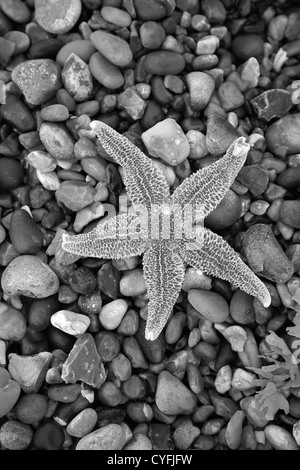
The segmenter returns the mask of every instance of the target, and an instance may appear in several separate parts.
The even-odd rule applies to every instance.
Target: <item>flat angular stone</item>
[[[291,98],[291,94],[287,91],[282,89],[273,89],[265,91],[258,96],[249,101],[254,109],[256,113],[258,118],[269,122],[271,120],[276,117],[277,118],[281,118],[286,115],[293,105]]]
[[[104,367],[101,358],[98,354],[94,340],[91,334],[85,333],[77,340],[69,354],[68,358],[62,367],[62,379],[67,383],[75,383],[80,380],[93,387],[99,389],[106,379]]]
[[[17,382],[25,393],[37,393],[43,383],[52,358],[52,353],[46,351],[30,356],[24,356],[13,353],[9,354],[9,361],[8,370],[13,380]]]

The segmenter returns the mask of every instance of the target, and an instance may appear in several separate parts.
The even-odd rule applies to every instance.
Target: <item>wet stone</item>
[[[33,298],[44,298],[56,293],[59,288],[59,281],[56,275],[52,269],[38,257],[30,255],[21,255],[14,259],[4,270],[1,281],[1,285],[4,292],[9,295],[24,295]]]
[[[44,351],[31,356],[22,356],[12,352],[8,357],[9,359],[8,370],[11,376],[21,387],[25,393],[37,393],[41,387],[43,383],[53,355],[49,352]]]
[[[0,419],[4,416],[13,408],[17,401],[21,392],[21,388],[18,382],[14,380],[12,380],[11,376],[7,370],[3,366],[0,369]]]
[[[52,34],[63,34],[71,30],[78,20],[82,10],[82,4],[80,0],[51,0],[51,2],[44,0],[35,0],[35,17],[38,24],[46,31]]]
[[[164,371],[159,374],[156,391],[155,402],[160,411],[168,415],[187,414],[192,413],[195,409],[197,402],[196,396],[176,377],[167,371]]]
[[[272,89],[265,91],[256,97],[250,100],[250,102],[254,109],[259,119],[262,119],[268,122],[275,118],[281,118],[285,116],[289,111],[293,105],[291,98],[291,94],[287,91],[282,89]]]
[[[62,70],[62,81],[65,88],[69,93],[75,101],[80,102],[86,101],[91,96],[93,88],[93,83],[92,76],[87,63],[82,60],[79,56],[74,53],[71,53],[65,62],[64,66]]]
[[[26,321],[24,315],[20,311],[9,305],[4,302],[0,302],[0,339],[8,341],[20,341],[24,336],[26,332]]]
[[[36,59],[34,60],[29,60],[21,63],[14,68],[12,74],[12,80],[21,90],[27,102],[32,105],[39,105],[48,101],[54,97],[57,91],[61,88],[60,69],[54,61],[50,59]]]
[[[294,269],[292,264],[283,251],[275,237],[270,226],[262,224],[256,224],[248,229],[245,233],[242,244],[242,250],[251,269],[258,275],[277,283],[283,283],[288,281],[292,277]]]
[[[84,333],[80,338],[78,338],[66,361],[62,367],[62,377],[65,383],[75,383],[80,380],[93,387],[99,389],[105,380],[105,371],[100,357],[97,351],[94,339],[92,335],[88,333]]]

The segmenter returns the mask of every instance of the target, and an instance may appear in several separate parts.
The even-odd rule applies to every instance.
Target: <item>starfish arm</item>
[[[145,336],[147,340],[155,340],[159,335],[163,329],[166,323],[180,292],[183,283],[185,272],[185,267],[178,253],[173,251],[168,247],[158,243],[152,246],[145,252],[143,259],[143,271],[149,300],[148,307],[148,312]]]
[[[198,250],[192,250],[182,249],[180,254],[185,262],[192,266],[200,269],[205,273],[228,281],[245,292],[256,297],[267,307],[271,304],[271,299],[269,291],[264,284],[242,260],[238,254],[220,236],[205,228],[203,231],[203,238],[201,242],[202,247]]]
[[[243,166],[245,162],[250,146],[246,141],[244,137],[239,137],[229,147],[224,157],[212,164],[200,170],[193,174],[180,185],[174,192],[172,196],[173,202],[182,206],[189,205],[199,205],[200,215],[203,219],[217,207],[229,189],[238,173]]]
[[[170,195],[169,187],[163,174],[142,151],[126,138],[125,136],[121,135],[109,126],[99,121],[93,121],[90,125],[92,131],[96,134],[104,149],[117,163],[123,167],[124,173],[124,182],[129,196],[134,206],[139,206],[143,205],[148,208],[153,204],[159,204]]]
[[[120,259],[126,257],[138,255],[142,254],[145,249],[147,241],[138,229],[140,220],[133,215],[122,214],[111,218],[97,225],[94,229],[87,233],[76,235],[62,234],[62,248],[68,252],[83,257],[91,257],[113,259]]]

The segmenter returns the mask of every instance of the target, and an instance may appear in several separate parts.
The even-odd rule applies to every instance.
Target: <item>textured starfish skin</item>
[[[263,283],[241,259],[237,253],[219,236],[204,227],[197,227],[197,240],[187,235],[178,240],[175,234],[176,223],[174,221],[168,236],[161,228],[154,238],[151,228],[151,215],[159,213],[171,213],[175,206],[183,209],[187,206],[200,207],[200,220],[204,219],[220,203],[244,164],[250,147],[242,136],[229,147],[224,157],[206,168],[199,170],[188,178],[170,196],[170,190],[163,175],[150,159],[125,137],[121,135],[105,124],[95,120],[91,124],[91,136],[99,139],[103,148],[124,170],[124,182],[135,212],[131,214],[123,214],[99,223],[95,229],[85,234],[75,235],[63,234],[62,249],[82,257],[110,258],[114,259],[143,254],[143,272],[149,300],[146,331],[146,339],[155,340],[163,329],[174,307],[182,286],[187,264],[200,269],[207,274],[226,280],[253,296],[257,297],[266,307],[270,305],[271,299],[269,292]],[[149,217],[141,217],[141,205]]]

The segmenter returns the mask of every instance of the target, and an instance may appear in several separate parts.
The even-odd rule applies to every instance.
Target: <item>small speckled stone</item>
[[[51,100],[62,85],[60,77],[60,69],[54,61],[50,59],[36,59],[22,62],[13,69],[12,76],[13,82],[19,87],[28,103],[34,105],[39,105]]]
[[[222,83],[218,89],[218,95],[221,101],[222,106],[224,110],[228,112],[240,107],[244,104],[244,97],[243,95],[235,83],[230,81]]]
[[[201,432],[199,428],[192,423],[191,419],[185,419],[178,425],[177,425],[172,437],[176,448],[184,450],[189,449],[195,439],[199,436]]]
[[[229,309],[228,305],[226,301],[221,295],[214,292],[205,290],[197,289],[191,289],[188,293],[188,299],[192,306],[200,313],[206,318],[213,322],[221,323],[221,322],[225,321],[229,314]]]
[[[184,161],[189,156],[190,147],[187,139],[181,128],[173,118],[167,118],[146,131],[141,136],[144,143],[150,155],[161,159],[167,163],[174,166],[178,165]]]
[[[96,49],[112,64],[119,67],[124,67],[130,64],[133,57],[129,44],[125,40],[120,37],[101,30],[99,30],[92,33],[90,37],[90,40]]]
[[[86,408],[78,414],[71,420],[66,429],[67,433],[74,437],[81,438],[92,432],[97,423],[98,417],[96,411],[92,408]]]
[[[176,377],[167,371],[162,371],[159,375],[157,385],[155,400],[155,402],[160,411],[168,415],[187,414],[192,413],[195,409],[197,402],[196,396]]]
[[[145,281],[143,276],[143,272],[141,268],[134,268],[136,269],[127,270],[123,275],[120,281],[120,291],[122,295],[127,296],[134,296],[144,294],[146,293]]]
[[[195,72],[191,72],[186,75],[186,81],[190,94],[190,98],[191,108],[196,111],[199,111],[205,108],[209,102],[212,94],[215,88],[215,82],[213,78],[206,73],[197,71]]]
[[[46,149],[54,158],[62,160],[70,160],[74,158],[74,148],[75,142],[73,138],[66,128],[63,124],[49,123],[43,123],[40,128],[39,134],[40,138]]]
[[[34,431],[32,427],[26,424],[24,424],[16,420],[10,420],[3,424],[0,430],[0,443],[7,449],[13,451],[19,450],[23,450],[27,449],[30,445],[33,437]]]
[[[61,76],[62,76],[62,81],[65,88],[73,98],[75,101],[80,102],[86,101],[91,96],[93,88],[93,83],[92,76],[87,63],[82,60],[79,56],[72,52],[67,59],[64,65]]]
[[[24,295],[33,298],[44,298],[52,295],[59,291],[59,281],[57,276],[51,268],[38,257],[30,255],[21,255],[11,261],[4,271],[1,280],[1,285],[4,292],[9,295]]]
[[[128,308],[128,303],[123,299],[117,299],[110,302],[103,306],[100,312],[99,317],[100,322],[103,327],[108,330],[113,330],[117,328],[120,324]]]
[[[270,424],[265,427],[264,432],[268,442],[272,445],[274,449],[279,450],[299,450],[299,447],[291,433],[284,428],[280,426],[272,424]]]
[[[9,361],[8,370],[12,378],[19,383],[22,389],[26,393],[37,393],[42,385],[43,383],[53,355],[49,352],[44,351],[31,356],[22,356],[15,353],[9,354]]]
[[[4,302],[0,302],[0,339],[8,341],[20,341],[24,336],[26,332],[26,321],[24,315],[20,311],[9,305]]]
[[[97,351],[94,339],[92,335],[88,333],[85,333],[77,339],[65,362],[62,367],[62,379],[67,383],[75,383],[81,380],[85,383],[95,388],[99,389],[105,380],[105,371],[100,357]]]
[[[15,417],[23,423],[28,424],[33,424],[39,421],[44,418],[47,412],[48,406],[48,399],[46,395],[34,393],[29,393],[31,394],[24,395],[19,399],[17,404],[14,409]]]
[[[76,337],[80,336],[85,333],[90,324],[90,320],[88,316],[77,313],[67,310],[60,310],[51,316],[51,324],[55,327],[68,334],[72,335]]]
[[[76,450],[110,450],[108,451],[117,450],[122,450],[124,446],[126,441],[126,437],[125,433],[123,429],[120,425],[116,424],[109,424],[100,428],[85,436],[78,442],[76,446]]]
[[[81,0],[53,0],[49,1],[45,0],[35,0],[35,17],[38,24],[46,31],[52,34],[63,34],[68,32],[77,22],[81,13],[82,7]]]

